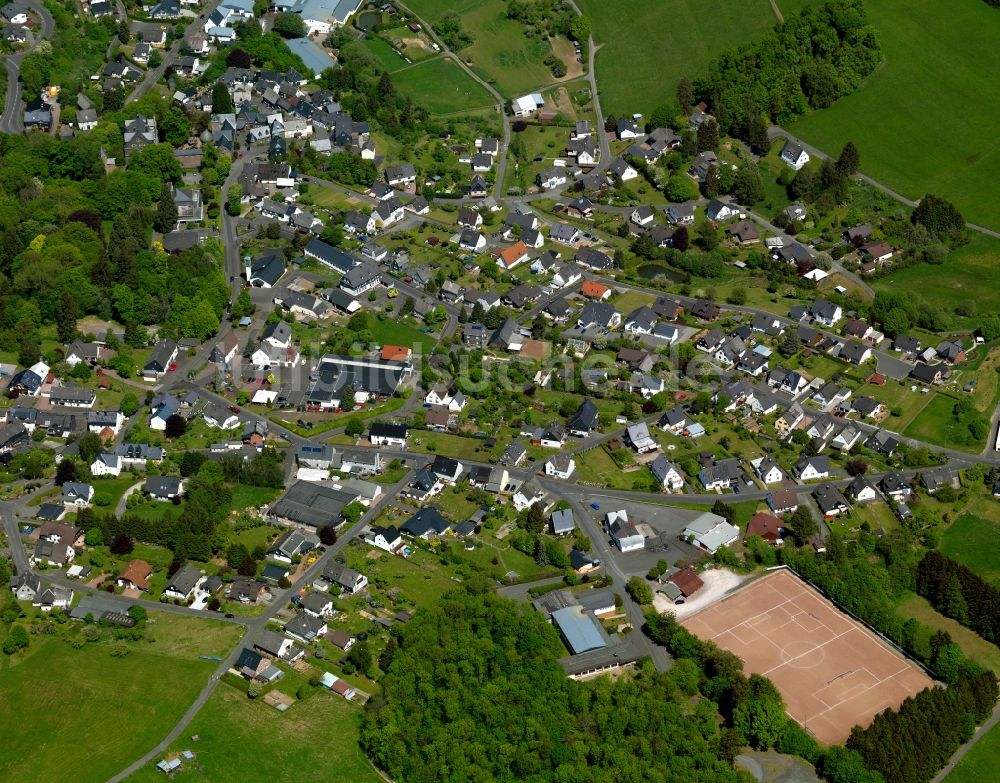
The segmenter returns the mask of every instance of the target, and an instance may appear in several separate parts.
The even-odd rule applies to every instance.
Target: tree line
[[[926,553],[917,568],[916,591],[929,601],[934,608],[969,628],[990,642],[1000,643],[1000,590],[963,565],[937,551],[933,550]]]
[[[846,744],[847,748],[858,753],[870,769],[877,770],[891,783],[924,783],[933,779],[960,745],[972,737],[975,727],[989,716],[998,697],[998,688],[995,676],[987,671],[962,678],[948,688],[934,687],[923,690],[914,697],[905,700],[898,710],[889,709],[878,715],[867,729],[855,727]]]

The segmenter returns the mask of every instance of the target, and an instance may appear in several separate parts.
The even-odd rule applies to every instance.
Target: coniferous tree
[[[162,186],[160,195],[154,220],[154,228],[159,232],[165,234],[172,230],[177,223],[178,215],[178,211],[171,188],[166,182]]]
[[[77,321],[79,314],[79,309],[75,299],[68,291],[63,293],[57,314],[57,336],[61,343],[68,343],[75,339],[77,334]]]

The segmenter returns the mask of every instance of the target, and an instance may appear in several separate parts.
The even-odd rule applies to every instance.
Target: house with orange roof
[[[519,240],[517,242],[499,252],[497,258],[498,262],[504,269],[509,270],[528,259],[529,255],[527,246],[523,241]]]
[[[380,357],[384,361],[406,361],[410,359],[412,351],[408,347],[393,345],[386,345],[382,347]]]
[[[128,563],[118,577],[117,582],[118,586],[128,589],[132,589],[144,591],[148,590],[150,586],[150,578],[153,572],[151,567],[146,561],[139,559],[134,559]]]
[[[585,280],[581,288],[581,292],[583,296],[596,300],[603,300],[608,298],[611,293],[611,288],[604,284],[591,280]]]

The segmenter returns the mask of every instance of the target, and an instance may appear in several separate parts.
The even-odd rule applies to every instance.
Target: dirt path
[[[779,22],[783,24],[784,20],[782,12],[777,4],[776,0],[770,0],[771,7],[775,14]]]

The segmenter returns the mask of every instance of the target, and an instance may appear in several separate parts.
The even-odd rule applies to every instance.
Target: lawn
[[[387,71],[391,73],[407,65],[401,54],[397,52],[389,42],[380,36],[370,35],[361,40],[361,45],[380,62],[383,68]]]
[[[573,477],[577,479],[582,483],[609,488],[630,490],[634,487],[636,479],[641,479],[645,480],[648,476],[648,472],[644,467],[626,473],[615,463],[604,446],[598,446],[574,457],[578,469]]]
[[[725,0],[663,0],[653,3],[636,0],[619,0],[613,3],[600,0],[579,0],[580,9],[592,20],[594,40],[600,48],[594,58],[603,114],[628,115],[637,112],[648,114],[660,105],[675,103],[675,90],[678,80],[685,76],[693,80],[703,72],[708,63],[724,49],[753,40],[774,26],[777,20],[768,0],[752,0],[742,3]]]
[[[849,139],[860,149],[863,172],[914,200],[929,192],[951,199],[969,220],[995,228],[1000,227],[1000,196],[995,186],[1000,174],[1000,150],[994,129],[1000,119],[1000,84],[993,76],[1000,68],[1000,14],[981,0],[955,0],[946,4],[929,0],[871,0],[865,5],[881,39],[885,62],[863,87],[829,109],[800,118],[789,129],[834,156]]]
[[[902,617],[915,619],[921,623],[934,629],[947,631],[967,656],[1000,674],[1000,649],[957,622],[939,613],[922,597],[911,594],[904,598],[897,606],[897,612]]]
[[[221,684],[171,751],[191,750],[197,754],[197,768],[192,765],[173,775],[171,779],[223,783],[241,783],[249,779],[274,781],[320,780],[343,783],[379,783],[381,779],[357,745],[362,712],[360,708],[331,693],[314,692],[281,714],[260,699],[251,702],[243,692]],[[163,774],[150,764],[128,779],[129,783],[153,783],[164,780]],[[283,679],[275,688],[294,697],[294,689],[282,689]],[[264,740],[264,744],[248,741],[252,736]],[[197,744],[187,738],[198,734]]]
[[[349,566],[364,573],[368,577],[370,584],[369,592],[384,595],[391,593],[400,608],[425,606],[435,602],[446,592],[457,585],[442,569],[439,558],[433,554],[418,548],[407,558],[372,549],[366,546],[351,546],[346,550],[347,562]],[[350,599],[357,604],[364,607],[364,599]],[[376,556],[369,558],[368,554],[373,551]]]
[[[971,444],[971,434],[963,420],[956,419],[953,414],[956,398],[939,393],[928,403],[904,430],[903,434],[908,437],[934,444],[977,453],[982,449],[983,443]]]
[[[233,508],[238,511],[241,511],[251,507],[256,508],[271,502],[280,492],[280,490],[267,487],[259,487],[241,484],[238,484],[232,488]]]
[[[383,345],[388,344],[409,347],[416,353],[430,354],[437,342],[435,337],[398,321],[389,319],[371,318],[369,330],[376,341]]]
[[[473,36],[473,43],[460,51],[459,55],[485,80],[493,84],[501,94],[511,97],[535,90],[553,81],[552,73],[543,61],[553,50],[543,37],[527,38],[524,25],[507,17],[506,6],[503,0],[460,0],[456,2],[442,2],[438,0],[416,0],[409,5],[416,13],[433,24],[449,11],[459,14],[463,28]]]
[[[944,532],[940,548],[943,553],[966,566],[983,578],[1000,587],[1000,521],[991,521],[975,514],[967,513],[958,517]]]
[[[86,783],[104,781],[164,738],[206,683],[216,664],[198,660],[198,655],[224,653],[236,643],[240,630],[233,625],[154,614],[157,641],[151,644],[143,642],[128,644],[128,655],[113,657],[109,643],[89,643],[76,650],[59,636],[34,635],[27,656],[0,670],[0,720],[5,727],[4,741],[0,747],[0,780],[72,780]],[[85,752],[65,753],[67,738]],[[127,730],[123,730],[118,716],[127,716]]]
[[[489,462],[493,450],[486,448],[484,440],[445,433],[440,433],[429,431],[421,431],[411,433],[410,450],[416,452],[440,453],[460,460],[465,459],[483,462]]]
[[[403,68],[393,74],[393,81],[400,94],[411,97],[433,114],[451,114],[493,107],[495,103],[491,95],[450,59],[442,57]]]
[[[869,396],[881,402],[891,410],[895,407],[899,409],[900,416],[890,416],[883,421],[884,426],[893,431],[899,431],[905,429],[928,403],[933,399],[934,394],[923,394],[920,387],[915,391],[911,390],[912,383],[891,381],[887,381],[884,385],[865,384],[856,390],[855,396]]]
[[[655,300],[654,296],[639,291],[627,290],[625,292],[612,297],[611,304],[621,313],[626,316],[639,307],[652,304]]]
[[[1000,726],[993,726],[972,748],[962,759],[948,776],[949,783],[980,783],[994,778],[996,772],[1000,767]]]
[[[931,306],[944,308],[951,312],[959,305],[966,303],[972,296],[981,313],[1000,311],[1000,287],[995,284],[997,259],[1000,255],[1000,242],[994,238],[973,234],[970,242],[949,254],[942,265],[918,264],[892,273],[874,282],[874,289],[913,295]],[[969,325],[978,325],[979,317],[973,317]],[[987,8],[995,13],[1000,17],[1000,12]]]
[[[553,81],[552,72],[543,62],[553,51],[547,40],[540,36],[530,38],[525,35],[525,26],[507,17],[506,4],[501,0],[476,0],[475,7],[462,14],[462,24],[474,37],[474,44],[461,50],[460,55],[482,78],[490,83],[504,96],[513,97],[535,90]]]

